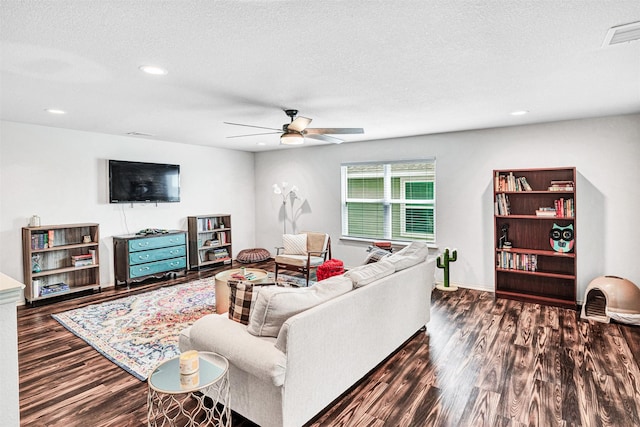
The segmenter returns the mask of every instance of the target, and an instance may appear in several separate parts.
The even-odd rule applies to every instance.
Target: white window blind
[[[422,159],[424,160],[371,163],[351,163],[342,165],[342,234],[346,237],[380,240],[407,241],[416,240],[435,243],[435,159]]]

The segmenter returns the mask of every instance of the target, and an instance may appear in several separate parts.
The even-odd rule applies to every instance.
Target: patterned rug
[[[159,289],[111,301],[75,309],[52,315],[56,320],[73,333],[85,341],[110,360],[139,379],[144,381],[158,364],[180,354],[178,346],[178,336],[180,331],[194,323],[198,318],[215,311],[214,277]]]
[[[215,312],[215,279],[211,277],[114,300],[54,314],[51,316],[73,333],[82,339],[111,361],[140,380],[145,381],[158,364],[180,354],[178,346],[178,337],[181,330],[189,326],[202,316]],[[279,273],[279,279],[289,281],[304,286],[304,279]],[[316,283],[310,280],[309,285]]]

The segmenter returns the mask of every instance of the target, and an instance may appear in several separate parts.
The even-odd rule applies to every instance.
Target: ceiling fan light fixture
[[[280,138],[280,143],[284,145],[300,145],[304,143],[304,137],[300,133],[288,132],[283,134],[282,134]]]

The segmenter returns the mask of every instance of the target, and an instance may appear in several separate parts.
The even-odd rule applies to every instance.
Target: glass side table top
[[[224,376],[228,369],[228,361],[220,355],[210,352],[199,352],[199,370],[194,375],[198,375],[195,381],[185,381],[181,377],[178,356],[162,363],[153,371],[149,377],[149,387],[163,393],[175,394],[180,393],[189,393],[209,386],[217,381]]]

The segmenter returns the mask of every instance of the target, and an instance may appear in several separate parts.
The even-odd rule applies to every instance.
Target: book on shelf
[[[497,171],[494,180],[494,187],[496,192],[500,192],[504,191],[509,192],[532,191],[532,188],[524,176],[517,177],[511,172],[507,174],[501,174]]]
[[[540,207],[540,208],[536,210],[536,216],[547,217],[555,217],[556,215],[556,209],[553,207]]]
[[[510,205],[508,195],[501,193],[496,194],[496,199],[494,207],[495,214],[502,216],[510,214]]]
[[[63,282],[62,282],[55,284],[45,285],[40,288],[40,296],[50,295],[67,291],[69,290],[69,285]]]
[[[574,200],[571,198],[567,199],[561,198],[554,201],[555,209],[555,216],[561,218],[574,218],[575,214]]]
[[[537,255],[533,254],[519,253],[514,253],[506,251],[498,251],[496,258],[496,267],[504,269],[513,270],[528,271],[533,272],[537,271]]]
[[[549,187],[548,188],[549,191],[574,191],[574,182],[570,180],[552,180]]]

